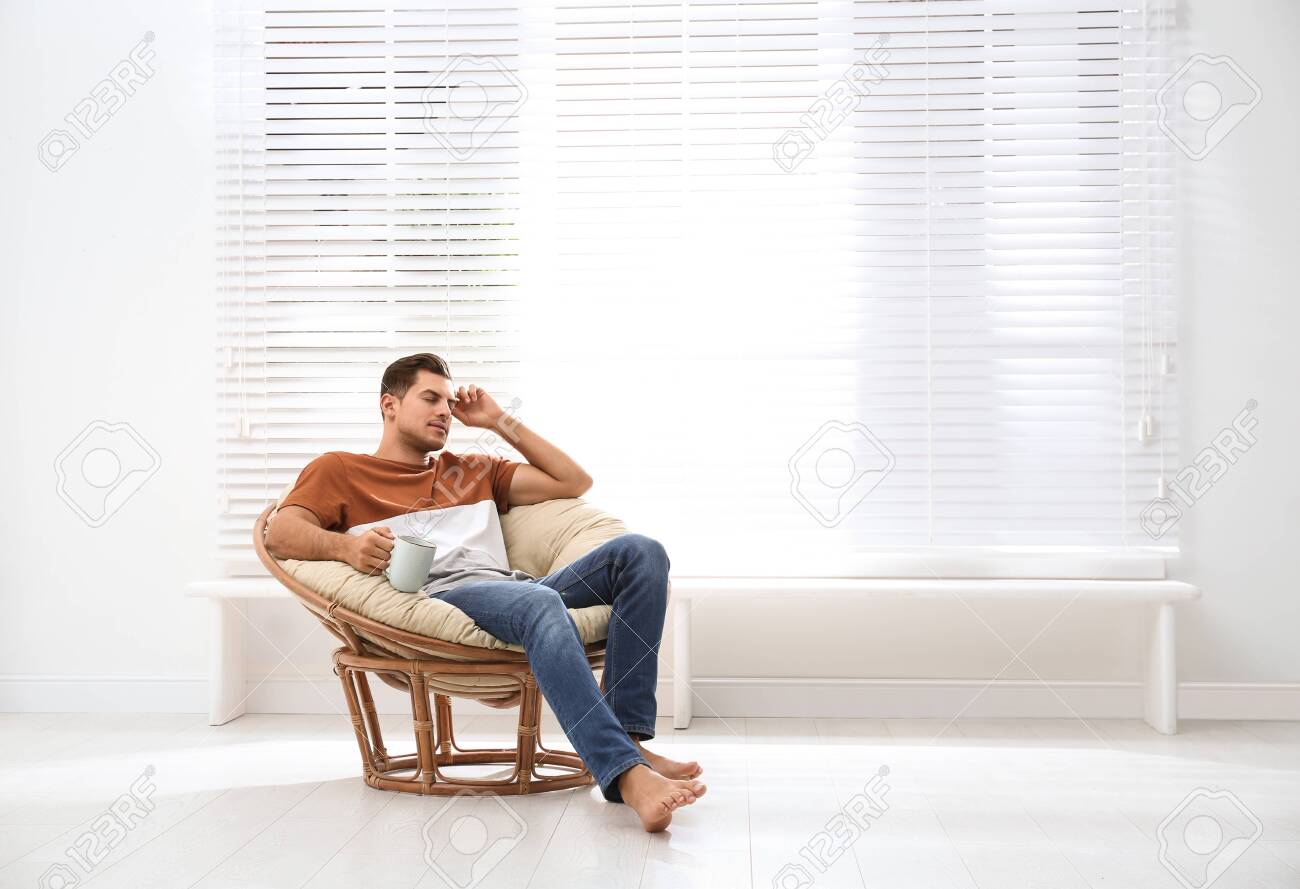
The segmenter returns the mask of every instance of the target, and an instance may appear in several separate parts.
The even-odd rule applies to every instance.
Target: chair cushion
[[[539,577],[553,573],[605,542],[626,532],[625,524],[579,498],[551,500],[528,506],[516,506],[500,517],[510,566]]]
[[[506,643],[477,626],[467,614],[445,601],[395,590],[383,575],[367,575],[342,562],[285,560],[280,563],[292,576],[332,602],[385,625],[448,642],[487,649],[524,650],[519,645]],[[513,508],[501,518],[510,566],[540,577],[557,570],[607,540],[626,532],[622,522],[579,499],[562,499]],[[583,641],[588,644],[606,638],[611,607],[606,605],[569,609]],[[361,633],[370,642],[384,649],[384,640]],[[465,676],[458,679],[468,680],[481,678]]]

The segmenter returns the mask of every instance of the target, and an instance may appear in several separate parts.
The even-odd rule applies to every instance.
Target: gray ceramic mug
[[[436,553],[436,545],[417,537],[409,536],[400,536],[395,539],[388,566],[384,571],[389,582],[395,589],[405,592],[417,592],[425,584]]]

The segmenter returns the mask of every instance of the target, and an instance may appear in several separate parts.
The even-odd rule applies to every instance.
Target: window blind
[[[1152,542],[1139,518],[1177,454],[1170,162],[1151,99],[1166,75],[1166,4],[1079,0],[796,3],[572,3],[513,8],[466,4],[433,13],[323,9],[322,3],[241,12],[228,34],[240,86],[239,123],[227,138],[226,273],[228,348],[223,354],[227,553],[239,556],[254,512],[314,454],[333,448],[371,449],[378,433],[373,390],[385,362],[423,348],[446,354],[458,382],[480,382],[593,472],[592,500],[667,543],[677,571],[701,574],[869,574],[881,554],[911,554],[942,573],[945,559],[1011,553],[1114,555],[1176,546],[1173,531]],[[466,158],[430,136],[410,102],[461,52],[497,61],[527,92],[490,139]]]

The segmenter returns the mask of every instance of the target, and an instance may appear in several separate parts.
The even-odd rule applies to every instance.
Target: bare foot
[[[706,785],[697,780],[676,780],[664,777],[646,766],[638,763],[621,774],[618,779],[620,792],[625,803],[635,810],[647,832],[658,832],[667,828],[676,809],[693,803],[706,792]]]
[[[633,736],[633,740],[654,771],[667,778],[680,780],[698,778],[702,773],[702,767],[695,761],[677,761],[650,751],[643,746],[638,738]]]

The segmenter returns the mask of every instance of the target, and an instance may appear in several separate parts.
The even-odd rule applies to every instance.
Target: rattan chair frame
[[[524,653],[451,643],[382,624],[332,602],[290,575],[266,549],[264,539],[266,524],[275,507],[270,505],[258,516],[253,531],[255,550],[264,567],[343,644],[333,652],[334,673],[339,677],[360,751],[364,781],[374,788],[427,795],[453,795],[469,791],[499,795],[519,795],[565,789],[593,783],[592,775],[576,752],[545,748],[539,734],[541,693]],[[462,748],[456,743],[450,697],[459,695],[438,692],[428,684],[433,676],[487,676],[511,680],[517,687],[510,691],[476,698],[495,708],[519,707],[515,748]],[[371,673],[393,688],[410,695],[416,752],[393,756],[387,751],[369,681]],[[503,779],[465,778],[445,773],[447,766],[512,765],[511,775]],[[585,645],[586,658],[593,669],[604,667],[605,641]],[[411,646],[435,651],[448,657],[432,655]],[[542,766],[556,771],[555,775],[538,772]]]

